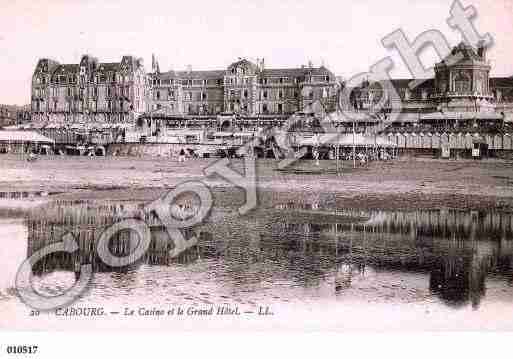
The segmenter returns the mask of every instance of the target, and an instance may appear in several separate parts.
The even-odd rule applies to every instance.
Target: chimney
[[[192,65],[190,64],[188,65],[187,66],[187,72],[190,73],[192,72]]]
[[[477,53],[480,58],[484,61],[486,61],[486,46],[484,40],[480,40],[477,45]]]

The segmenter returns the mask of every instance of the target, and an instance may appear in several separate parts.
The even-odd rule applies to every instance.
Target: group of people
[[[351,150],[341,150],[339,155],[339,159],[344,160],[353,160],[355,159],[361,163],[365,163],[371,161],[385,161],[389,160],[393,158],[393,154],[392,154],[386,149],[382,148],[377,150],[368,151],[356,150],[354,152],[350,149]],[[332,149],[330,152],[330,159],[335,159],[335,153]]]

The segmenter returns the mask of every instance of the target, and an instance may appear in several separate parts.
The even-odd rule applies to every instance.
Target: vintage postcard
[[[513,2],[509,0],[275,1],[72,1],[48,0],[39,2],[3,0],[0,15],[0,240],[0,331],[32,331],[191,331],[337,331],[508,331],[513,329],[513,168]],[[34,346],[13,345],[2,346],[2,355],[35,353]]]

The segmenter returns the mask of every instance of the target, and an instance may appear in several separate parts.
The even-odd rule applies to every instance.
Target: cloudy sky
[[[267,67],[291,67],[312,62],[317,66],[323,63],[337,74],[347,78],[364,71],[385,56],[391,56],[394,60],[393,77],[409,77],[408,71],[395,51],[385,49],[380,41],[385,36],[400,27],[411,40],[424,31],[434,29],[441,31],[453,46],[462,38],[446,24],[451,4],[451,0],[336,0],[332,1],[316,0],[247,1],[235,0],[198,1],[146,0],[100,0],[0,0],[0,103],[25,104],[30,102],[30,79],[37,60],[42,57],[52,58],[62,63],[77,63],[83,53],[90,53],[104,62],[120,61],[122,55],[131,54],[143,58],[148,71],[151,66],[151,54],[156,53],[162,71],[185,69],[189,64],[194,69],[223,69],[239,57],[251,59],[264,56]],[[496,44],[490,51],[494,76],[513,76],[513,0],[461,0],[465,6],[474,5],[478,13],[475,23],[480,33],[490,32]],[[431,66],[436,57],[434,51],[426,50],[421,57],[426,66]]]

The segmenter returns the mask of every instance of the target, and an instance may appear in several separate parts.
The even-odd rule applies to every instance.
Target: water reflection
[[[81,249],[74,254],[54,253],[38,263],[33,272],[39,275],[59,271],[77,272],[82,264],[92,264],[95,273],[112,273],[110,289],[134,287],[138,271],[161,272],[163,277],[170,281],[169,274],[158,266],[196,269],[199,262],[203,271],[201,279],[228,292],[237,300],[249,297],[249,301],[263,293],[273,298],[287,301],[296,296],[308,297],[331,296],[343,298],[351,296],[370,298],[377,297],[395,302],[425,300],[426,295],[420,288],[425,285],[429,296],[438,298],[448,306],[459,307],[470,304],[477,309],[486,294],[487,282],[491,277],[499,279],[504,287],[512,285],[512,261],[513,215],[508,213],[441,210],[408,212],[328,208],[315,204],[306,205],[289,202],[262,209],[242,218],[227,215],[228,209],[216,209],[208,222],[185,232],[186,237],[198,236],[198,244],[177,258],[170,258],[169,253],[173,246],[159,220],[151,213],[143,211],[143,204],[135,203],[60,202],[56,201],[25,214],[28,231],[28,256],[48,244],[60,240],[64,233],[73,232]],[[123,268],[112,268],[102,263],[95,252],[95,245],[103,230],[110,225],[125,218],[140,218],[151,226],[151,242],[149,250],[143,258],[132,266]],[[129,246],[132,232],[120,231],[112,239],[109,245],[112,252],[120,256],[129,255],[133,249]],[[155,282],[149,278],[141,285],[150,291]]]

